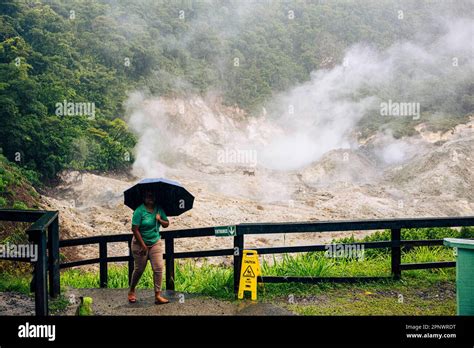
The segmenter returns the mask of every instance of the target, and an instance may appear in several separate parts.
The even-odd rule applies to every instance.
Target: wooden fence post
[[[244,248],[244,235],[238,235],[234,236],[234,258],[233,267],[234,289],[234,294],[237,296],[239,288],[240,275],[243,250]]]
[[[131,247],[132,241],[131,239],[130,241],[128,241],[129,252],[128,269],[128,283],[130,287],[133,272],[134,266],[134,260]]]
[[[400,279],[401,277],[401,246],[400,248],[401,242],[400,244],[401,238],[401,229],[391,229],[391,238],[392,242],[391,253],[391,266],[392,276],[396,279]]]
[[[103,288],[107,288],[108,280],[108,273],[107,252],[107,242],[105,241],[100,241],[99,246],[100,269],[100,287]]]
[[[166,290],[170,290],[174,291],[175,289],[175,270],[174,247],[174,238],[169,238],[168,236],[165,240],[165,248],[166,270]]]
[[[48,259],[49,267],[49,291],[51,297],[56,298],[60,293],[60,271],[59,262],[60,264],[59,255],[59,217],[55,217],[57,218],[48,226],[48,253],[49,261]]]
[[[36,230],[29,233],[29,240],[37,246],[37,259],[34,268],[34,281],[35,303],[35,308],[36,316],[49,316],[48,301],[47,273],[48,267],[46,251],[47,251],[45,230]]]

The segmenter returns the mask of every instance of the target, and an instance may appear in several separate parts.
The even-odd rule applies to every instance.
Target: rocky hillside
[[[259,145],[282,131],[264,118],[246,121],[239,109],[230,109],[198,99],[164,99],[145,102],[139,112],[131,116],[130,123],[134,123],[141,114],[143,122],[134,126],[159,132],[160,136],[143,137],[138,146],[133,175],[101,175],[85,172],[62,172],[60,184],[49,191],[42,201],[48,208],[61,210],[62,236],[83,236],[120,233],[130,233],[131,210],[123,205],[123,191],[143,176],[164,176],[181,182],[196,197],[194,208],[181,216],[172,218],[171,229],[234,224],[245,222],[271,222],[406,217],[473,215],[474,205],[471,195],[473,179],[472,150],[474,142],[473,120],[449,132],[436,135],[420,127],[417,135],[393,142],[386,134],[378,134],[348,148],[329,151],[318,160],[298,170],[278,170],[269,168],[257,160],[255,164],[216,160],[217,156],[227,149],[243,149],[255,140]],[[248,245],[254,246],[326,242],[342,233],[319,235],[267,235],[248,239]],[[209,238],[178,240],[177,250],[192,250],[231,246],[232,240]],[[115,255],[124,254],[124,245],[116,245],[109,251]],[[82,253],[97,253],[93,246],[76,251]],[[187,110],[186,117],[180,116],[180,108]],[[385,157],[396,152],[391,161]],[[147,154],[141,161],[140,150]],[[252,140],[250,130],[258,135]],[[166,151],[162,150],[158,144],[165,144]],[[172,136],[179,131],[178,138]]]

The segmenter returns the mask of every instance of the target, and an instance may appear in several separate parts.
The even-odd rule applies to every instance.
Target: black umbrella
[[[152,191],[155,195],[156,203],[162,207],[167,216],[177,216],[192,208],[194,200],[194,196],[191,194],[182,186],[178,182],[162,178],[151,178],[142,180],[132,187],[124,191],[124,204],[134,210],[143,203],[143,196],[145,191]]]

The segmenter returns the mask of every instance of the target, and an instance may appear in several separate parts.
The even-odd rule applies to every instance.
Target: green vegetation
[[[447,228],[426,228],[406,229],[402,229],[401,234],[401,240],[408,240],[438,239],[449,238],[474,238],[474,227],[463,227],[459,229]],[[361,241],[367,242],[376,241],[387,241],[391,239],[391,233],[388,229],[384,231],[379,231],[361,239]],[[433,250],[439,249],[439,256],[443,255],[449,259],[450,255],[448,251],[453,250],[445,247],[419,247],[414,249],[416,253],[423,253],[424,249]],[[374,257],[380,255],[387,255],[391,252],[387,249],[367,249],[365,252],[365,257],[368,258]],[[353,236],[345,238],[341,238],[336,242],[343,243],[352,243],[357,241]],[[401,262],[406,262],[403,258]]]
[[[30,180],[35,181],[34,176],[31,176],[32,171],[28,170],[9,161],[0,153],[0,208],[27,209],[37,209],[39,206],[39,195],[32,186]],[[4,222],[0,220],[0,243],[23,243],[27,241],[27,236],[25,231],[29,224],[25,223]],[[5,268],[20,269],[24,269],[26,265],[14,262],[0,263],[0,272]]]
[[[83,316],[88,316],[93,315],[92,305],[93,301],[94,300],[90,297],[83,297],[82,299],[81,297],[81,302],[76,312],[76,315]]]
[[[49,306],[50,314],[55,315],[53,314],[58,314],[65,310],[68,306],[69,305],[69,301],[65,296],[61,295],[56,298],[49,301]]]
[[[342,287],[332,287],[328,289],[323,289],[314,288],[311,296],[294,296],[290,304],[287,298],[285,307],[301,315],[341,315],[345,316],[356,315],[455,315],[456,311],[455,286],[451,278],[449,281],[438,280],[434,282],[427,281],[423,279],[424,274],[420,274],[418,277],[404,276],[404,280],[400,281],[395,281],[350,285]]]
[[[0,279],[0,291],[5,292],[9,291],[22,293],[27,294],[30,292],[30,285],[31,277],[26,277],[25,274],[20,275],[16,274],[11,274],[8,272],[2,271]]]
[[[18,209],[34,208],[38,207],[38,201],[39,195],[31,185],[31,182],[40,183],[31,174],[33,173],[9,161],[0,152],[0,194],[2,195],[0,198],[0,207],[10,206],[14,206]]]
[[[115,72],[113,68],[99,63],[97,57],[83,51],[83,45],[89,46],[90,42],[82,41],[75,33],[78,27],[66,17],[64,11],[54,10],[48,5],[40,2],[9,1],[1,3],[0,30],[0,102],[2,106],[0,113],[0,147],[8,159],[31,171],[28,178],[53,179],[58,171],[65,168],[106,170],[127,167],[132,159],[130,153],[135,144],[135,138],[127,129],[125,122],[119,118],[122,101],[125,97],[125,83]],[[59,113],[57,104],[65,101],[73,103],[93,103],[95,112],[84,115],[82,111],[68,117]]]

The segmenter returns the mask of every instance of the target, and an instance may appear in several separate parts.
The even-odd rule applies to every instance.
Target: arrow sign
[[[219,237],[230,236],[236,236],[236,226],[234,225],[230,225],[232,226],[219,226],[214,228],[215,232],[215,236]]]

